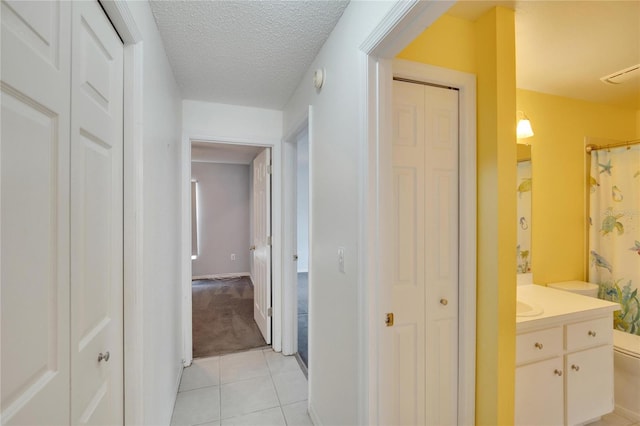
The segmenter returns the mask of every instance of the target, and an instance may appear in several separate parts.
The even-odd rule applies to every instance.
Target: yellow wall
[[[515,357],[515,296],[516,198],[514,184],[516,180],[515,97],[515,39],[513,11],[498,7],[487,13],[474,23],[445,15],[426,30],[397,57],[477,74],[478,161],[478,241],[476,407],[476,425],[513,425]]]
[[[586,279],[588,240],[586,221],[587,201],[586,187],[590,157],[584,151],[584,137],[588,136],[622,140],[632,140],[638,133],[636,129],[637,111],[517,89],[517,109],[525,112],[531,121],[535,134],[529,141],[532,147],[532,173],[533,181],[532,204],[532,268],[534,281],[539,284],[576,279]]]
[[[473,22],[447,15],[443,15],[401,52],[397,56],[397,58],[420,62],[474,74],[476,73],[476,45],[475,26]]]

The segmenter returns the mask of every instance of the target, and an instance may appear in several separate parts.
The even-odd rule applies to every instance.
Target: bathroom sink
[[[543,309],[535,304],[529,303],[519,300],[517,300],[516,316],[521,317],[531,317],[540,315],[543,313]]]

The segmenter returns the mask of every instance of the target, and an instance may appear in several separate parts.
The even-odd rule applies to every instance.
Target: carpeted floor
[[[193,354],[194,358],[204,357],[230,353],[253,348],[265,346],[266,344],[253,318],[253,289],[249,277],[215,280],[192,280],[192,294]]]
[[[297,273],[298,305],[298,352],[305,366],[308,366],[308,285],[308,273]]]

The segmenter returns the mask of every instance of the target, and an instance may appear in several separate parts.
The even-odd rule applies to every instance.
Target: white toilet
[[[591,297],[597,298],[599,286],[595,284],[582,281],[565,281],[563,282],[550,283],[546,285],[551,288],[562,290]]]

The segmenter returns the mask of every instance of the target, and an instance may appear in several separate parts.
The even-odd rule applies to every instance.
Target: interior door
[[[1,424],[69,424],[69,204],[70,36],[71,2],[40,2],[1,1],[1,83],[0,189],[1,352]]]
[[[380,398],[381,423],[399,425],[457,425],[458,323],[458,96],[456,90],[405,82],[393,81],[393,104],[391,198],[389,216],[392,226],[388,244],[391,261],[389,290],[390,300],[382,302],[395,316],[383,333],[383,345],[389,354],[384,356],[382,387]]]
[[[123,45],[98,3],[94,2],[73,2],[72,27],[72,109],[71,132],[71,358],[71,408],[73,424],[123,424],[123,179]]]
[[[269,148],[265,148],[253,161],[253,185],[254,213],[253,217],[254,225],[254,273],[253,277],[254,289],[254,318],[267,344],[271,344],[271,240],[271,178],[270,167],[271,161]]]

